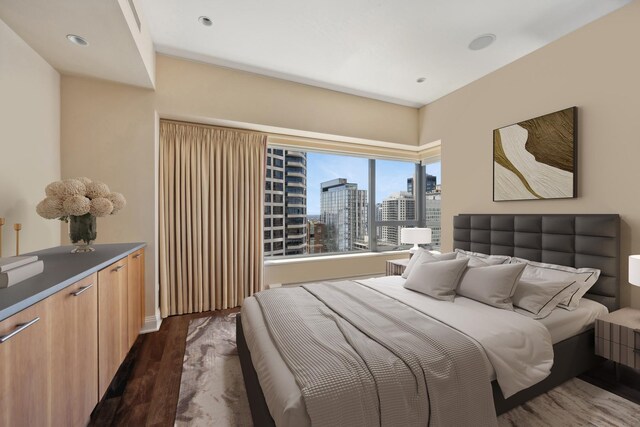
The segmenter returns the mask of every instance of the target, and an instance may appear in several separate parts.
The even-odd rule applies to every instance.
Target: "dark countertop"
[[[104,268],[122,258],[146,246],[146,243],[124,243],[120,244],[103,244],[91,245],[95,248],[95,252],[71,254],[72,246],[61,246],[20,255],[37,255],[39,260],[44,260],[44,269],[43,273],[7,288],[0,289],[0,322],[32,305],[37,303],[82,279]]]

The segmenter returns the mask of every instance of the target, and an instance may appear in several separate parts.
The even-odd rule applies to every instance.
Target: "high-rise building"
[[[381,210],[381,221],[395,221],[416,220],[416,204],[413,194],[409,192],[398,192],[392,194],[383,200]],[[400,231],[404,226],[382,226],[380,236],[381,244],[392,245],[400,245]]]
[[[322,253],[326,252],[325,243],[325,224],[320,221],[316,220],[309,220],[307,224],[307,250],[309,254],[313,254]]]
[[[320,214],[320,221],[325,224],[325,234],[324,239],[325,247],[328,252],[340,252],[356,250],[361,247],[366,240],[367,232],[367,190],[358,190],[356,183],[349,183],[343,178],[338,178],[333,180],[321,183]]]
[[[437,177],[426,173],[425,178],[425,193],[431,193],[435,192],[437,188],[436,178]],[[415,178],[411,177],[407,179],[407,192],[414,194],[414,179]]]
[[[264,247],[264,256],[290,255],[305,254],[307,242],[306,205],[306,153],[293,150],[287,150],[272,148],[267,148],[266,187],[265,192]]]
[[[441,193],[439,192],[427,193],[425,196],[425,210],[426,218],[425,226],[432,229],[432,240],[431,247],[434,249],[440,249],[441,245]]]

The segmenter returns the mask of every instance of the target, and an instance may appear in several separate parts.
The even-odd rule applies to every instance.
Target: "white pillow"
[[[526,316],[538,319],[547,317],[563,299],[575,292],[581,286],[576,282],[553,282],[531,281],[520,280],[512,299],[515,311]]]
[[[461,279],[456,292],[458,294],[495,307],[509,310],[513,310],[513,306],[511,297],[513,296],[525,266],[521,264],[502,264],[476,268],[468,268]]]
[[[520,258],[515,257],[510,261],[513,263],[525,263],[526,267],[521,279],[526,281],[543,282],[577,282],[580,286],[571,295],[567,295],[557,306],[571,311],[578,307],[580,300],[589,289],[595,284],[598,279],[600,274],[600,270],[591,268],[577,268],[553,264],[536,262]]]
[[[445,260],[452,260],[456,258],[456,254],[452,252],[443,254],[434,254],[426,250],[421,248],[412,256],[403,273],[401,276],[406,279],[413,268],[417,264],[423,262],[433,262]]]
[[[511,258],[510,256],[502,255],[491,255],[475,252],[467,251],[459,249],[455,249],[455,251],[459,256],[474,257],[479,258],[491,265],[508,264]]]
[[[492,265],[483,259],[473,256],[469,256],[459,253],[457,253],[457,259],[469,259],[468,268],[486,267]]]
[[[453,301],[455,297],[455,290],[466,268],[468,261],[466,258],[459,260],[450,260],[435,262],[431,261],[419,263],[415,265],[405,282],[404,287],[430,296],[437,299],[449,301]]]

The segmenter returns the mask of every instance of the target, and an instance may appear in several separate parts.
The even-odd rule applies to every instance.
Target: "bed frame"
[[[500,215],[479,214],[462,214],[454,217],[454,248],[490,254],[515,256],[530,260],[576,267],[589,267],[601,269],[601,276],[585,297],[601,303],[611,311],[619,308],[620,244],[620,219],[618,214]],[[594,331],[591,329],[554,345],[554,364],[548,377],[539,383],[508,398],[504,398],[496,381],[492,382],[495,408],[498,415],[517,406],[596,366],[604,360],[594,355]],[[244,336],[240,314],[237,319],[237,346],[253,420],[256,427],[276,426],[268,409]]]

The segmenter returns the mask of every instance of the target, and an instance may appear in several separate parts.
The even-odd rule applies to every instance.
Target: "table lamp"
[[[410,250],[411,256],[419,250],[419,244],[427,244],[431,243],[432,235],[432,230],[429,228],[402,228],[401,231],[401,243],[413,244],[414,245]]]
[[[631,285],[640,286],[640,255],[630,255],[629,258],[629,276],[628,280]]]

